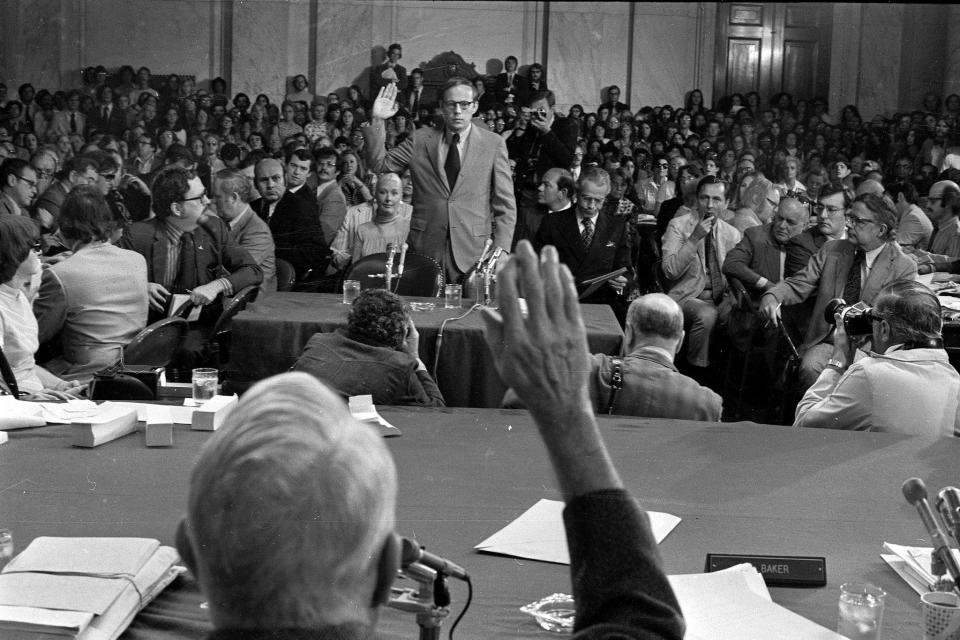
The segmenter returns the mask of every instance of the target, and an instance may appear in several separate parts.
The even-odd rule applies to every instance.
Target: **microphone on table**
[[[480,269],[482,265],[488,256],[488,254],[493,245],[493,240],[490,238],[486,238],[483,249],[474,267],[475,271]]]
[[[492,302],[491,291],[491,281],[496,279],[496,265],[503,251],[502,247],[498,246],[486,263],[483,268],[484,300],[484,304],[489,306]]]
[[[955,541],[960,545],[960,489],[951,486],[943,488],[938,494],[936,506],[942,520]]]
[[[932,573],[939,576],[943,575],[943,567],[950,574],[954,584],[954,589],[960,589],[960,567],[953,555],[946,536],[940,526],[940,522],[927,500],[927,490],[921,478],[910,478],[903,483],[902,490],[905,499],[916,507],[923,523],[930,537],[933,550]],[[938,573],[937,569],[941,569]]]
[[[446,559],[426,551],[418,542],[409,538],[401,537],[402,548],[401,553],[401,567],[405,569],[415,562],[432,569],[438,573],[466,581],[470,580],[466,570],[458,565]]]
[[[391,283],[393,275],[393,268],[396,251],[396,247],[393,242],[387,244],[387,255],[385,265],[385,288],[389,291],[391,287]]]
[[[398,267],[397,271],[397,275],[398,279],[402,275],[404,271],[405,258],[408,248],[408,243],[402,243]]]

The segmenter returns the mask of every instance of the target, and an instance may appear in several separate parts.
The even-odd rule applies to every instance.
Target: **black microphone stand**
[[[418,583],[418,589],[408,588],[392,587],[388,606],[395,609],[416,614],[416,620],[420,629],[419,640],[440,640],[441,625],[449,613],[450,598],[444,575],[419,563],[412,563],[399,571],[399,576],[408,577]]]

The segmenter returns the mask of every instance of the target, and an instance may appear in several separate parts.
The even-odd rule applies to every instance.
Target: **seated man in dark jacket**
[[[400,405],[445,406],[443,397],[419,356],[419,335],[409,315],[408,307],[400,297],[385,289],[364,290],[353,304],[346,329],[330,333],[317,333],[308,342],[292,370],[308,372],[346,396],[372,395],[375,404]]]
[[[146,259],[151,314],[150,323],[162,318],[171,294],[189,294],[192,303],[205,307],[200,317],[203,323],[213,325],[220,313],[220,304],[211,304],[233,295],[249,285],[259,284],[263,277],[262,270],[248,252],[229,240],[227,224],[215,216],[205,215],[210,199],[200,179],[186,169],[174,166],[162,170],[154,180],[152,208],[156,217],[135,223],[127,229],[120,241],[120,247],[140,253]]]

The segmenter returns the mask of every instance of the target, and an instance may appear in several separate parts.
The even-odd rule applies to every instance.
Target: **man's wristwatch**
[[[827,367],[835,367],[838,371],[842,372],[846,369],[846,365],[841,361],[837,359],[829,358],[826,364]]]

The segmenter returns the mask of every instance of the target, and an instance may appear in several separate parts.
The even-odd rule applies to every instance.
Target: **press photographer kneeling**
[[[923,285],[909,280],[899,280],[882,287],[872,308],[862,305],[848,308],[841,299],[828,304],[835,325],[834,346],[830,360],[815,383],[809,388],[797,407],[795,426],[891,432],[906,434],[944,437],[960,435],[958,408],[960,404],[960,376],[950,364],[941,339],[941,307],[935,295]],[[854,361],[857,345],[868,337],[872,337],[872,350],[867,356]]]

